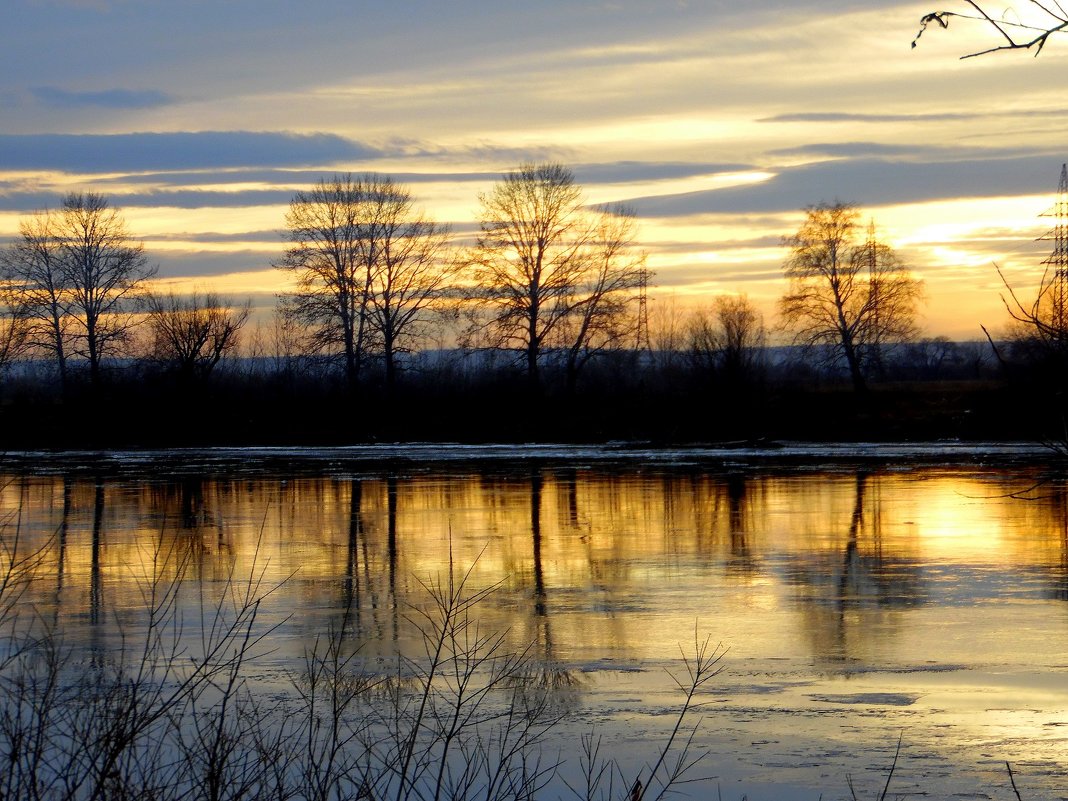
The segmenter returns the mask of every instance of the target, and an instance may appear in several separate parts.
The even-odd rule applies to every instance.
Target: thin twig
[[[1018,801],[1022,801],[1021,795],[1016,785],[1012,768],[1010,763],[1006,760],[1006,767],[1010,780],[1011,785],[1014,792]]]

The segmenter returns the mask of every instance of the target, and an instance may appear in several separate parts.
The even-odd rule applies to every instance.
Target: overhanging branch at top
[[[921,19],[921,27],[912,43],[913,48],[930,25],[935,24],[944,29],[948,28],[951,19],[957,18],[979,22],[991,28],[1003,43],[967,54],[961,58],[970,58],[1006,50],[1032,50],[1037,57],[1050,37],[1068,29],[1068,13],[1058,0],[1030,0],[1027,4],[1028,16],[1034,16],[1034,21],[1025,21],[1012,5],[996,17],[986,9],[988,5],[974,0],[963,0],[966,5],[971,8],[972,12],[937,11],[924,15]]]

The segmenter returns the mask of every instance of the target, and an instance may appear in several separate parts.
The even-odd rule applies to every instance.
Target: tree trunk
[[[383,333],[383,352],[385,375],[385,380],[386,396],[388,400],[393,400],[396,386],[395,346],[392,332],[387,329]]]
[[[852,342],[844,339],[843,344],[853,386],[854,390],[859,394],[864,394],[867,390],[866,383],[861,370],[857,354]]]
[[[566,368],[566,381],[565,388],[567,397],[573,397],[576,390],[579,367],[576,354],[573,351],[569,353]]]
[[[528,383],[532,392],[537,393],[540,388],[540,380],[538,358],[538,348],[536,340],[531,338],[528,343],[526,351],[527,369],[527,373]]]
[[[356,360],[356,345],[354,328],[352,315],[343,313],[341,319],[344,340],[345,358],[345,376],[347,381],[350,386],[355,385],[357,379],[358,367]]]
[[[100,362],[99,345],[97,337],[95,320],[91,317],[87,320],[86,329],[86,338],[90,364],[90,384],[95,387],[99,384],[100,370]]]

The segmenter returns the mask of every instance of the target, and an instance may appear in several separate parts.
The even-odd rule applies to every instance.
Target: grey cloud
[[[756,249],[775,248],[781,246],[781,235],[769,235],[747,239],[721,240],[715,241],[714,246],[717,253],[727,253],[738,250],[747,251]],[[670,254],[687,255],[692,253],[696,248],[704,249],[706,245],[698,244],[691,240],[682,241],[656,241],[655,246],[656,252],[660,254]]]
[[[271,259],[269,254],[251,251],[244,251],[221,253],[193,253],[169,252],[161,254],[155,254],[148,250],[149,259],[159,266],[158,278],[199,277],[207,277],[266,269],[271,267]]]
[[[782,114],[759,118],[757,122],[779,123],[786,122],[790,123],[805,122],[866,122],[875,123],[898,122],[911,122],[961,120],[973,119],[978,116],[988,116],[968,113],[933,113],[877,114],[837,112],[800,112]]]
[[[569,153],[565,150],[555,147],[507,147],[491,144],[481,144],[458,148],[446,148],[427,141],[395,137],[388,141],[386,147],[391,155],[439,157],[445,159],[458,157],[466,161],[475,160],[502,163],[512,163],[568,160]]]
[[[280,241],[280,231],[272,229],[233,233],[205,232],[191,232],[157,235],[144,238],[145,244],[149,246],[154,242],[185,242],[203,244],[223,244],[237,242],[245,243],[262,242],[276,243]]]
[[[1052,192],[1056,189],[1060,163],[1058,157],[1036,156],[984,161],[952,161],[925,163],[879,159],[822,162],[783,170],[774,178],[760,184],[658,197],[637,198],[627,201],[641,216],[660,217],[714,213],[761,213],[793,211],[822,201],[840,200],[869,206],[981,196],[1013,195]]]
[[[277,190],[252,190],[235,192],[186,190],[137,193],[107,193],[111,204],[116,207],[171,207],[187,209],[212,207],[235,208],[250,206],[288,204],[292,198],[292,191],[281,189]],[[38,192],[0,194],[0,211],[23,211],[57,205],[61,195]]]
[[[0,134],[0,169],[36,169],[75,172],[126,172],[213,169],[267,165],[302,166],[346,160],[364,160],[380,155],[378,149],[332,134],[297,134],[281,132],[212,132],[136,133],[108,135],[80,134]]]
[[[918,148],[908,145],[890,145],[874,142],[839,142],[837,143],[814,143],[799,146],[768,151],[771,156],[826,156],[835,157],[906,156],[915,156]],[[940,149],[944,155],[946,149]]]
[[[0,211],[16,211],[23,212],[57,206],[61,197],[60,193],[41,191],[28,191],[0,189]]]
[[[787,113],[759,118],[757,122],[778,123],[860,122],[866,123],[963,121],[998,117],[1061,118],[1068,115],[1068,111],[1062,110],[1036,109],[1038,110],[1008,110],[985,112],[955,112],[933,113],[928,112],[879,114],[840,112],[807,112]]]
[[[577,165],[573,169],[577,179],[581,184],[603,184],[622,183],[635,181],[673,179],[722,173],[737,172],[752,169],[752,165],[723,163],[700,163],[628,161],[609,163]]]
[[[781,268],[777,260],[771,265],[752,265],[743,269],[731,267],[725,268],[721,266],[711,267],[707,264],[675,264],[671,269],[658,272],[651,278],[651,292],[654,296],[657,289],[676,288],[708,283],[711,279],[721,284],[741,284],[779,280],[782,276]]]
[[[266,229],[232,233],[208,232],[181,232],[169,234],[159,234],[144,238],[145,244],[150,247],[153,242],[175,242],[205,244],[254,243],[282,243],[282,227],[280,222],[278,229]],[[473,234],[479,230],[477,224],[471,222],[451,223],[448,228],[455,234],[460,235]]]
[[[205,170],[156,172],[110,178],[98,183],[145,184],[156,186],[181,186],[203,182],[220,183],[264,183],[291,186],[309,186],[323,179],[328,180],[344,170],[321,169],[293,170],[264,168],[260,169],[229,169],[225,171]],[[500,177],[498,172],[454,172],[448,173],[396,172],[392,171],[387,174],[398,183],[410,184],[446,182],[455,183],[482,182]],[[351,170],[352,174],[375,173],[380,172],[372,169]]]
[[[154,90],[138,90],[116,89],[88,92],[70,91],[51,86],[31,87],[30,92],[35,99],[47,105],[65,108],[74,107],[95,106],[116,109],[142,109],[172,104],[176,99],[166,93]]]
[[[286,189],[264,189],[232,192],[199,190],[183,190],[125,194],[117,193],[110,195],[116,206],[139,207],[170,207],[187,209],[213,207],[228,208],[289,204],[294,194]]]
[[[152,172],[106,179],[100,183],[140,183],[158,186],[181,186],[199,182],[226,183],[270,183],[291,186],[310,185],[333,176],[337,170],[294,170],[263,168],[254,169],[202,170]],[[596,185],[648,180],[661,180],[740,171],[752,169],[752,164],[623,161],[603,164],[581,164],[573,167],[578,183]],[[480,183],[501,179],[502,171],[410,172],[391,171],[388,175],[400,184],[436,183]],[[531,160],[531,155],[514,159],[516,164]],[[353,172],[377,172],[372,169]],[[392,155],[383,151],[381,155]]]

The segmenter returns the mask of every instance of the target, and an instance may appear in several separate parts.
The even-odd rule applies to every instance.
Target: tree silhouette
[[[866,389],[865,373],[871,364],[879,364],[882,343],[907,341],[916,335],[915,310],[921,290],[921,282],[911,277],[892,250],[875,239],[873,224],[866,241],[857,241],[858,211],[853,205],[838,202],[807,207],[805,221],[795,234],[782,241],[791,251],[783,266],[789,285],[787,292],[779,301],[784,326],[794,334],[794,343],[826,348],[831,362],[845,361],[854,387],[860,393]]]
[[[369,321],[381,347],[387,391],[392,396],[396,383],[398,354],[406,349],[423,331],[427,313],[446,300],[448,286],[461,267],[460,262],[446,256],[449,228],[426,219],[416,212],[409,191],[387,179],[381,179],[369,203],[373,206],[372,216],[378,220],[380,245],[373,269],[369,297]]]
[[[56,213],[45,210],[20,221],[18,237],[3,254],[3,276],[13,294],[18,294],[18,304],[27,323],[27,339],[29,345],[51,356],[56,362],[61,385],[65,389],[67,381],[68,337],[69,319],[65,309],[64,277],[61,260]]]
[[[737,386],[756,377],[764,369],[764,349],[766,342],[766,331],[761,314],[745,295],[733,296],[720,296],[714,299],[711,310],[701,310],[695,314],[690,326],[690,348],[696,367],[703,372],[719,377],[728,385]]]
[[[639,319],[629,311],[635,299],[634,293],[648,277],[644,253],[635,252],[635,220],[629,209],[618,207],[605,207],[596,212],[586,254],[587,268],[575,287],[570,306],[570,313],[565,316],[557,332],[561,346],[566,349],[566,381],[568,392],[574,391],[580,371],[593,358],[634,339]]]
[[[285,312],[309,328],[313,349],[341,355],[348,382],[356,384],[374,343],[383,348],[388,382],[392,385],[396,354],[403,346],[404,339],[416,332],[423,311],[437,298],[449,272],[440,258],[448,230],[415,214],[410,193],[389,178],[370,174],[353,178],[350,174],[320,181],[313,189],[296,193],[287,214],[285,236],[288,245],[278,268],[296,273],[297,289],[283,297]]]
[[[0,371],[3,370],[28,349],[30,342],[30,322],[27,315],[25,299],[8,278],[0,275]]]
[[[134,319],[132,312],[143,291],[146,280],[154,275],[156,269],[150,268],[142,244],[133,242],[123,218],[101,194],[90,192],[68,194],[57,212],[43,211],[21,222],[19,236],[4,258],[13,287],[20,293],[27,317],[33,321],[30,339],[55,357],[62,382],[66,385],[68,357],[73,353],[87,358],[92,384],[99,382],[102,360],[126,340]]]
[[[211,293],[202,296],[195,290],[189,297],[179,297],[171,293],[165,296],[151,295],[148,299],[148,325],[151,337],[151,359],[174,371],[186,382],[207,378],[224,356],[236,347],[240,330],[248,319],[251,310],[249,304],[236,308],[232,302]]]
[[[528,381],[535,390],[540,386],[540,367],[545,352],[552,347],[563,348],[570,385],[583,365],[595,354],[622,340],[627,328],[625,316],[633,290],[640,285],[645,259],[632,253],[633,217],[620,209],[587,210],[571,169],[559,164],[524,164],[504,176],[490,192],[480,196],[480,234],[471,259],[480,299],[490,311],[490,325],[498,345],[516,347],[522,352]]]
[[[139,301],[146,280],[155,274],[155,268],[150,268],[141,243],[134,243],[123,219],[102,195],[90,192],[68,194],[56,219],[66,312],[71,321],[73,349],[88,360],[91,381],[95,386],[100,380],[102,359],[125,341],[133,324],[132,303]]]

